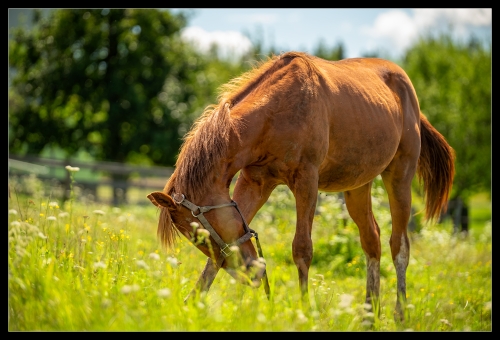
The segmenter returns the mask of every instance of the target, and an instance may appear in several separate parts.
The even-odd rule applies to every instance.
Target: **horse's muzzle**
[[[224,268],[237,282],[256,288],[260,287],[264,274],[266,270],[266,264],[264,258],[259,258],[256,260],[252,260],[249,264],[245,266],[241,266],[237,268]]]

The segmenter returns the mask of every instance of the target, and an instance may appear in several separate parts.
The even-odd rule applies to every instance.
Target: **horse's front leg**
[[[211,258],[208,258],[205,266],[195,286],[187,296],[184,300],[184,304],[191,298],[196,296],[197,292],[204,292],[208,291],[216,276],[219,270],[219,269],[212,260]]]
[[[296,213],[297,218],[295,235],[292,245],[292,253],[294,262],[297,267],[301,292],[304,302],[308,303],[308,274],[313,255],[313,248],[311,235],[313,219],[316,207],[318,186],[318,174],[317,169],[304,169],[300,171],[297,171],[294,182],[289,185],[295,197],[296,203]]]

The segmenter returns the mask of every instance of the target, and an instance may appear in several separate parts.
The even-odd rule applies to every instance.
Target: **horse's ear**
[[[160,207],[165,207],[169,209],[170,210],[176,210],[177,208],[176,204],[170,196],[162,192],[157,191],[149,194],[147,197],[155,206]]]

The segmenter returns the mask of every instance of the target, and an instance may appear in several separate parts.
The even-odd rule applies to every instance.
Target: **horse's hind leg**
[[[371,190],[372,181],[358,188],[344,192],[346,206],[351,217],[358,227],[360,234],[360,239],[362,247],[366,257],[367,269],[366,294],[366,303],[378,307],[378,301],[380,286],[380,259],[381,255],[380,234],[380,229],[372,213]]]
[[[397,278],[397,302],[394,316],[396,320],[404,321],[404,304],[406,301],[406,271],[409,261],[410,245],[407,233],[407,228],[411,211],[411,182],[415,172],[416,162],[408,162],[402,157],[397,157],[393,161],[381,175],[388,194],[392,221],[392,233],[390,239],[390,246],[394,265],[396,270]]]

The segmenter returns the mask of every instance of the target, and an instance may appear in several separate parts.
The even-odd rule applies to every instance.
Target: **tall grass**
[[[183,299],[193,287],[207,258],[185,239],[180,239],[175,249],[167,255],[155,238],[159,211],[153,205],[112,207],[81,198],[63,203],[47,194],[33,177],[30,184],[33,191],[27,195],[20,195],[15,189],[9,201],[8,236],[8,331],[366,331],[492,331],[492,248],[491,219],[470,229],[469,237],[453,236],[449,225],[427,225],[411,235],[410,263],[407,274],[407,320],[401,324],[394,321],[393,314],[396,298],[396,276],[389,249],[390,217],[383,188],[379,183],[373,190],[374,211],[381,229],[382,243],[380,313],[370,313],[363,305],[366,282],[365,261],[357,228],[347,216],[338,195],[321,194],[313,227],[314,258],[309,280],[310,304],[302,304],[296,268],[292,260],[291,248],[295,227],[295,212],[293,195],[284,187],[278,187],[252,222],[252,228],[258,232],[266,260],[272,298],[268,301],[263,288],[255,289],[237,283],[224,271],[219,272],[209,292],[184,304]],[[20,183],[10,183],[14,189]]]

